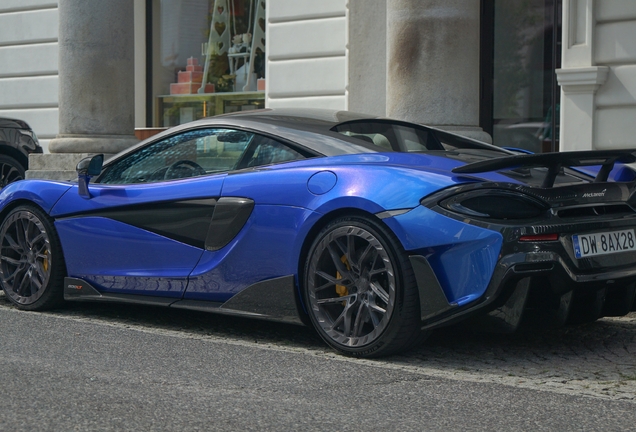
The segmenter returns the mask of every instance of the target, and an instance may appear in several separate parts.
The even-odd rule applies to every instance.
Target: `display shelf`
[[[155,124],[159,127],[169,127],[210,116],[233,112],[250,110],[264,108],[264,100],[265,96],[264,92],[229,92],[225,93],[219,92],[220,93],[172,95],[161,95],[156,98],[157,106]]]

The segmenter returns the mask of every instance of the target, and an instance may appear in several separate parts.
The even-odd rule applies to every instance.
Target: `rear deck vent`
[[[590,217],[599,216],[604,216],[606,215],[616,217],[633,215],[636,214],[632,208],[625,204],[619,204],[615,205],[600,205],[581,207],[571,208],[560,210],[557,213],[560,218]]]

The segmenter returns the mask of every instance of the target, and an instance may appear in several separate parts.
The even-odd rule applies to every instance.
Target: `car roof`
[[[263,109],[238,112],[219,115],[202,119],[176,126],[160,133],[116,155],[106,163],[110,163],[129,153],[150,143],[185,131],[213,127],[237,128],[284,139],[308,149],[318,155],[329,156],[366,153],[389,152],[393,150],[335,131],[334,127],[345,123],[363,121],[378,121],[413,126],[432,131],[439,135],[450,136],[480,148],[502,150],[491,145],[434,128],[393,119],[348,111],[310,108],[267,108]]]
[[[220,115],[206,118],[176,126],[150,138],[152,141],[187,130],[211,127],[230,127],[243,129],[286,139],[321,155],[328,156],[386,151],[390,150],[330,130],[336,125],[346,121],[369,119],[376,118],[368,115],[343,111],[320,109],[294,109],[290,108],[276,109],[267,109],[246,111]]]
[[[276,124],[280,125],[285,124],[291,127],[298,127],[316,129],[320,129],[327,131],[339,124],[350,121],[376,119],[377,116],[349,111],[336,110],[312,108],[267,108],[265,109],[244,111],[219,115],[211,118],[219,119],[228,118],[233,118],[245,120],[249,119],[265,123]]]

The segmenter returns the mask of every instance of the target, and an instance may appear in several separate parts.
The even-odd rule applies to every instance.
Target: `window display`
[[[535,152],[558,151],[559,100],[560,94],[557,88],[555,70],[560,67],[561,33],[561,0],[529,0],[521,2],[498,0],[484,0],[484,10],[482,30],[482,48],[486,56],[483,60],[482,76],[484,85],[483,92],[486,96],[482,102],[482,111],[488,115],[482,117],[482,127],[491,134],[495,145],[518,148]]]
[[[153,3],[153,20],[154,24],[153,41],[159,41],[153,48],[153,61],[152,76],[155,126],[168,127],[208,116],[237,111],[264,108],[265,70],[265,2],[257,0],[159,0]]]

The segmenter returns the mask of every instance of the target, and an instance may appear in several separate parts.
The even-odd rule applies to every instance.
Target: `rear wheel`
[[[29,206],[20,206],[11,211],[5,218],[0,227],[0,282],[6,295],[18,308],[26,310],[41,310],[50,308],[60,305],[63,301],[63,281],[65,270],[59,239],[51,221],[45,213],[35,207]]]
[[[4,187],[9,184],[19,180],[23,180],[25,177],[25,170],[23,166],[15,159],[9,156],[4,155],[0,155],[0,188]]]
[[[406,254],[393,234],[379,224],[367,218],[355,217],[346,217],[335,220],[323,229],[312,244],[305,268],[304,295],[311,321],[322,338],[336,350],[349,355],[364,357],[375,357],[405,350],[420,341],[419,297],[414,275]]]

